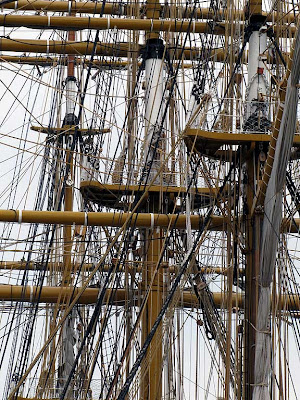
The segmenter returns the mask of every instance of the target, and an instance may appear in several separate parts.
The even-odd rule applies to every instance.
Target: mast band
[[[48,13],[48,27],[50,27],[50,19],[51,17]]]
[[[87,226],[88,224],[88,214],[89,213],[85,212],[84,219],[84,226]]]
[[[18,7],[18,0],[15,0],[15,11]]]
[[[151,223],[151,228],[153,231],[154,225],[154,214],[152,213],[150,213]]]
[[[71,15],[72,7],[72,0],[68,2],[68,11],[69,15]]]
[[[19,210],[18,215],[18,223],[22,223],[22,210]]]
[[[46,51],[48,55],[49,53],[49,39],[47,39],[47,46]]]
[[[33,286],[30,286],[30,302],[32,302],[33,296]]]
[[[107,18],[107,29],[110,29],[110,15],[108,15]]]

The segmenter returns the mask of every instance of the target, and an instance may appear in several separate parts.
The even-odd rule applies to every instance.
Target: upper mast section
[[[267,49],[267,28],[265,25],[266,18],[262,12],[262,0],[254,0],[249,2],[249,23],[248,28],[250,37],[249,38],[248,77],[248,85],[246,93],[246,104],[245,123],[244,128],[246,132],[256,133],[265,133],[270,127],[270,122],[268,119],[268,104],[267,100],[268,90],[268,83],[265,71],[265,65],[266,57],[265,53]]]
[[[146,32],[146,41],[144,53],[146,90],[145,93],[145,143],[144,150],[145,170],[144,177],[148,182],[152,180],[156,174],[160,166],[160,156],[158,150],[161,145],[162,126],[163,94],[164,90],[163,85],[164,63],[164,47],[163,40],[159,39],[159,31]],[[148,0],[146,7],[146,15],[147,19],[159,19],[161,10],[161,6],[158,0]]]

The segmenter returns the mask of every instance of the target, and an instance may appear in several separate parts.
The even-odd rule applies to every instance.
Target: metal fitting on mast
[[[64,118],[63,125],[64,126],[70,126],[77,125],[78,123],[78,119],[76,115],[75,116],[76,98],[77,94],[76,79],[74,76],[68,76],[66,79],[66,114]]]
[[[145,169],[144,173],[145,177],[152,178],[159,168],[160,158],[158,150],[161,146],[160,140],[162,135],[162,120],[163,108],[164,80],[163,82],[164,62],[163,58],[165,48],[162,40],[155,38],[149,38],[146,43],[143,56],[145,65],[145,81],[146,85],[145,100],[145,144],[144,148],[145,160]]]
[[[163,59],[165,50],[165,47],[162,39],[155,38],[151,38],[146,41],[146,45],[142,50],[142,54],[145,61],[149,59]]]

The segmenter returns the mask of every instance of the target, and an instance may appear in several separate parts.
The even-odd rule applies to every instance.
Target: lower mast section
[[[75,110],[77,90],[76,85],[76,79],[74,75],[75,69],[75,57],[72,55],[67,55],[66,100],[66,112],[62,127],[67,131],[64,135],[65,149],[65,168],[66,172],[65,176],[66,182],[62,182],[62,187],[65,187],[64,204],[64,211],[73,211],[73,199],[74,195],[73,191],[74,181],[74,158],[73,154],[74,150],[75,130],[75,126],[79,123],[75,114]],[[61,396],[68,378],[71,373],[75,359],[74,346],[76,342],[75,326],[75,313],[72,311],[63,325],[60,339],[61,343],[59,362],[57,373],[57,395]],[[69,287],[72,283],[72,264],[73,230],[71,225],[65,225],[64,231],[63,264],[65,268],[62,274],[62,286]],[[72,399],[74,395],[74,387],[71,383],[65,397],[67,399]],[[68,40],[75,41],[75,31],[70,31],[68,35]]]
[[[244,168],[245,174],[243,179],[246,184],[244,203],[245,233],[246,241],[246,277],[245,298],[244,331],[244,372],[243,399],[247,400],[251,400],[253,395],[254,379],[255,351],[255,341],[257,322],[257,312],[259,293],[259,278],[260,246],[262,222],[262,214],[259,209],[254,204],[263,166],[265,152],[267,151],[263,143],[256,143],[249,152],[248,159],[245,164]],[[253,14],[250,18],[249,28],[251,32],[249,40],[249,51],[248,84],[246,95],[246,102],[244,130],[249,133],[260,134],[268,133],[271,124],[268,118],[268,84],[265,72],[265,66],[262,60],[262,56],[267,48],[267,34],[266,27],[263,26],[265,18],[261,14],[261,3],[258,2],[255,6],[250,2],[250,9],[254,7]]]
[[[146,82],[145,105],[145,146],[144,151],[145,157],[144,182],[148,184],[152,181],[156,184],[161,184],[161,178],[162,174],[159,174],[160,162],[160,155],[159,150],[161,146],[162,124],[163,94],[163,58],[164,48],[162,40],[155,38],[149,38],[146,43],[145,56],[145,74]],[[150,331],[162,307],[163,283],[163,274],[159,267],[160,255],[162,247],[162,229],[152,227],[145,232],[144,255],[145,264],[142,276],[142,285],[143,297],[147,295],[148,287],[149,293],[146,302],[142,318],[142,345],[146,342]],[[160,400],[162,396],[162,368],[163,364],[162,359],[162,325],[160,324],[147,352],[141,374],[141,390],[140,395],[142,400],[156,399]],[[152,195],[149,199],[149,207],[148,212],[155,213],[159,211],[159,195]],[[150,217],[154,218],[153,213]]]

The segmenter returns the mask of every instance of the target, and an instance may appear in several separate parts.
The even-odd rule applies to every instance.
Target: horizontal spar
[[[0,26],[13,27],[20,27],[44,29],[71,30],[77,30],[92,29],[96,30],[119,29],[137,31],[155,31],[174,32],[211,33],[210,25],[205,22],[192,21],[194,22],[183,20],[135,19],[127,18],[106,18],[84,17],[63,16],[13,15],[7,14],[5,15],[0,15]],[[219,23],[214,29],[214,34],[219,35],[225,35],[225,27],[224,23]]]
[[[0,51],[9,51],[27,53],[64,54],[82,56],[91,55],[94,47],[94,43],[86,41],[62,41],[35,39],[17,38],[14,39],[0,38]],[[96,44],[95,55],[99,56],[130,57],[133,53],[140,55],[143,46],[139,45],[130,46],[128,42],[122,42],[110,43],[100,42]],[[197,47],[189,48],[187,47],[183,49],[180,47],[172,48],[174,47],[166,46],[171,55],[171,59],[181,59],[190,60],[198,58],[201,53],[201,49]],[[211,61],[223,61],[227,54],[221,49],[213,49],[210,53]],[[98,64],[96,60],[94,64]]]
[[[107,18],[63,16],[59,16],[21,15],[16,15],[6,14],[0,16],[0,26],[11,27],[21,27],[42,29],[71,30],[83,30],[88,29],[99,30],[120,29],[133,31],[162,32],[203,33],[213,33],[215,35],[225,35],[225,31],[228,24],[220,22],[215,26],[212,32],[211,24],[204,22],[173,19],[141,19],[133,18]],[[278,26],[274,26],[274,31],[280,33],[286,29],[292,36],[295,32],[296,27],[287,25],[282,27]],[[243,27],[244,23],[234,23],[234,27]],[[232,33],[235,35],[235,28]],[[230,36],[231,33],[226,34]]]
[[[28,302],[51,303],[56,303],[60,300],[61,304],[67,303],[70,298],[75,296],[80,292],[81,288],[65,287],[43,287],[29,286],[23,287],[19,285],[0,285],[0,301],[19,301]],[[78,304],[95,304],[98,298],[99,292],[99,288],[87,288],[79,299]],[[125,289],[118,289],[113,291],[112,300],[112,304],[117,305],[124,305],[126,301],[129,301],[128,293],[126,293]],[[198,302],[197,296],[189,291],[183,291],[181,296],[182,300],[182,305],[187,308],[194,307]],[[216,305],[222,305],[224,297],[221,293],[215,293],[214,296]],[[137,291],[129,300],[137,302],[143,298]],[[111,289],[107,289],[104,304],[110,296]],[[242,306],[243,300],[241,294],[238,297],[238,302],[239,306]]]
[[[46,66],[67,65],[67,58],[51,56],[28,56],[23,54],[19,56],[15,56],[3,54],[0,57],[0,63],[5,62],[22,64]],[[124,69],[131,65],[131,61],[116,61],[109,59],[100,59],[102,60],[93,59],[92,68]],[[215,62],[226,62],[226,60],[230,61],[230,50],[226,51],[222,49],[212,49],[209,54],[209,60]],[[88,47],[86,54],[81,54],[78,46],[78,51],[74,52],[78,45],[75,44],[70,54],[78,55],[74,59],[75,65],[89,65],[90,61],[86,56],[91,54],[90,50]],[[197,55],[201,54],[201,49],[191,48],[186,48],[183,52],[183,61],[187,61],[193,59],[197,59]],[[195,68],[195,65],[189,62],[182,62],[181,68]],[[248,52],[246,51],[242,60],[241,63],[247,64],[248,60]],[[120,56],[124,58],[128,56],[129,46],[126,53],[122,48]],[[271,56],[267,55],[267,64],[273,64],[274,60]],[[175,59],[178,59],[181,49],[177,48],[175,55]],[[16,52],[23,52],[20,46],[16,46]],[[290,53],[283,53],[283,57],[289,57]],[[115,46],[115,52],[119,52],[117,44]],[[105,54],[103,49],[103,56],[109,56],[109,54]],[[140,53],[140,47],[139,45],[137,52]],[[35,51],[31,48],[30,52],[35,53]],[[65,49],[63,49],[64,52],[59,54],[66,54]],[[137,66],[141,66],[141,62],[139,61]],[[171,48],[168,48],[169,51],[175,51]],[[23,42],[20,38],[17,42]],[[51,41],[48,46],[52,46]],[[64,43],[68,45],[68,41]],[[2,47],[6,47],[4,43]],[[85,57],[82,60],[81,56]],[[132,54],[132,49],[130,51]]]
[[[127,222],[128,226],[134,226],[138,228],[152,228],[156,227],[167,228],[186,229],[186,215],[182,214],[168,214],[136,213],[106,212],[82,212],[60,211],[39,211],[17,210],[0,210],[0,222],[31,223],[71,225],[75,224],[85,226],[100,226],[121,227]],[[208,230],[224,231],[229,220],[222,216],[211,215]],[[300,219],[296,218],[291,219],[283,218],[281,228],[283,232],[299,233]],[[193,230],[199,229],[204,221],[204,217],[199,215],[191,215],[191,226]]]
[[[0,63],[3,62],[22,64],[33,65],[37,65],[46,67],[49,66],[63,65],[67,65],[67,57],[34,56],[20,55],[22,56],[0,55]],[[126,68],[130,65],[128,61],[121,61],[99,60],[93,60],[92,68],[117,69],[122,69]],[[86,58],[82,59],[80,57],[76,57],[74,61],[75,65],[90,65],[90,60]],[[184,65],[185,68],[192,68],[192,64],[188,64],[188,66]],[[141,65],[140,61],[138,64]]]
[[[3,9],[12,9],[16,11],[22,11],[31,10],[35,11],[39,10],[55,12],[102,14],[108,14],[121,16],[122,15],[130,16],[136,12],[136,7],[130,4],[126,4],[125,2],[105,2],[104,4],[101,2],[85,1],[87,2],[79,1],[58,1],[36,0],[17,0],[3,5]],[[205,8],[198,8],[194,11],[193,7],[185,7],[159,4],[160,12],[163,15],[167,17],[171,14],[176,18],[180,17],[184,18],[194,16],[201,19],[213,18],[214,14],[211,9]],[[138,13],[145,13],[146,6],[138,7]]]
[[[37,0],[17,0],[3,5],[3,9],[12,9],[16,11],[43,11],[75,13],[106,14],[117,15],[119,16],[124,15],[131,16],[136,10],[135,6],[129,5],[123,2],[106,2],[103,4],[102,2],[84,1],[59,1]],[[175,18],[186,18],[195,17],[199,19],[211,19],[215,18],[215,11],[209,8],[199,8],[187,7],[167,5],[159,4],[161,15],[167,17],[172,16]],[[267,22],[272,22],[278,19],[282,21],[290,23],[295,21],[297,18],[292,11],[289,13],[282,13],[272,12],[268,13],[264,12],[261,14],[265,17]],[[245,10],[234,10],[233,14],[236,19],[242,19],[245,15]],[[146,6],[143,6],[138,9],[138,13],[145,13]],[[219,12],[218,20],[224,19],[224,12]]]
[[[25,65],[37,65],[45,67],[60,65],[67,65],[67,58],[65,57],[35,56],[30,56],[24,55],[18,56],[4,55],[0,55],[0,63],[2,62],[15,63]],[[117,61],[101,59],[101,60],[94,59],[92,63],[92,68],[101,69],[126,69],[132,65],[130,61]],[[84,59],[76,56],[74,61],[75,65],[90,65],[90,60],[84,56]],[[184,63],[180,67],[185,69],[194,67],[193,63]],[[140,67],[142,63],[140,61],[136,64]]]
[[[75,296],[80,292],[81,288],[63,287],[43,287],[29,286],[23,287],[19,285],[0,285],[0,301],[19,301],[28,302],[51,303],[56,303],[60,299],[61,304],[67,303],[70,298]],[[298,295],[294,294],[280,296],[277,300],[281,302],[280,306],[281,310],[300,311],[300,300]],[[79,299],[78,304],[95,304],[98,298],[99,292],[99,288],[86,288]],[[183,291],[178,305],[187,308],[197,307],[198,300],[195,294],[189,291]],[[111,303],[117,306],[123,306],[127,300],[129,302],[128,294],[125,289],[118,289],[113,291]],[[228,302],[226,294],[219,292],[213,292],[212,294],[215,305],[218,307],[226,308]],[[235,307],[243,308],[243,294],[232,293],[232,306]],[[130,301],[141,302],[142,296],[136,291],[130,299]],[[104,303],[109,299],[112,289],[107,289]]]
[[[17,0],[3,5],[4,9],[12,9],[18,11],[22,11],[31,10],[35,11],[39,10],[55,12],[82,13],[101,14],[99,13],[119,15],[124,13],[125,9],[122,3],[114,3],[104,2],[106,3],[98,2],[96,3],[92,1],[59,1],[37,0]]]
[[[30,223],[55,224],[67,225],[100,226],[121,227],[127,222],[129,226],[134,226],[140,228],[152,228],[156,227],[167,228],[167,227],[181,229],[186,229],[186,216],[183,214],[179,215],[173,214],[130,213],[104,212],[85,212],[57,211],[37,211],[15,210],[0,210],[0,221],[5,222]],[[209,227],[212,230],[223,230],[226,220],[221,216],[211,216]],[[198,230],[204,221],[204,217],[197,215],[191,215],[191,221],[192,229]]]
[[[135,13],[145,13],[146,7],[145,5],[137,8],[135,5],[127,4],[124,2],[106,2],[103,4],[102,2],[84,1],[58,1],[36,0],[17,0],[3,5],[3,9],[12,9],[16,11],[22,11],[31,10],[35,11],[39,10],[55,12],[77,13],[104,14],[108,14],[122,16],[130,16]],[[168,17],[172,15],[176,18],[189,18],[193,16],[200,19],[214,18],[214,13],[211,9],[205,8],[199,8],[187,7],[157,4],[154,6],[159,7],[161,15]],[[244,15],[244,11],[237,11],[240,16]]]
[[[83,55],[91,55],[94,48],[94,43],[85,41],[63,41],[31,39],[19,38],[14,39],[0,38],[0,51],[9,51],[27,53],[46,53],[76,55],[82,56]],[[105,56],[128,57],[129,43],[102,43],[98,42],[95,48],[95,55]],[[136,51],[130,50],[132,54],[133,52],[140,53],[141,46],[138,46]]]
[[[82,212],[60,211],[39,211],[17,210],[0,210],[0,222],[29,223],[54,224],[67,225],[98,226],[121,227],[127,222],[128,226],[140,228],[152,228],[156,227],[167,228],[186,229],[186,216],[183,214],[163,214],[141,213],[100,212]],[[228,220],[222,216],[211,215],[208,229],[216,231],[225,231]],[[287,219],[282,219],[282,231],[295,233],[299,233],[300,219],[295,217],[293,220]],[[199,215],[191,215],[191,225],[193,230],[200,229],[205,218]]]
[[[46,269],[52,273],[64,271],[65,267],[61,262],[50,262],[45,265],[36,262],[16,261],[0,261],[0,269],[10,271],[10,272],[22,270],[39,271]],[[116,265],[120,262],[118,269],[118,272],[125,272],[127,267],[130,272],[140,272],[147,267],[147,262],[134,261],[130,260],[122,261],[113,258],[112,262]],[[199,270],[204,274],[217,274],[226,275],[230,271],[229,267],[225,268],[221,267],[203,267]],[[91,271],[95,269],[95,265],[91,263],[84,263],[82,266],[79,262],[72,265],[72,271],[78,272],[78,270],[87,271]],[[175,273],[179,270],[180,266],[171,265],[167,262],[161,262],[160,266],[162,270],[167,271],[171,273]],[[99,269],[100,272],[108,272],[111,268],[111,264],[104,264]],[[240,268],[239,271],[239,275],[244,275],[244,269]]]

